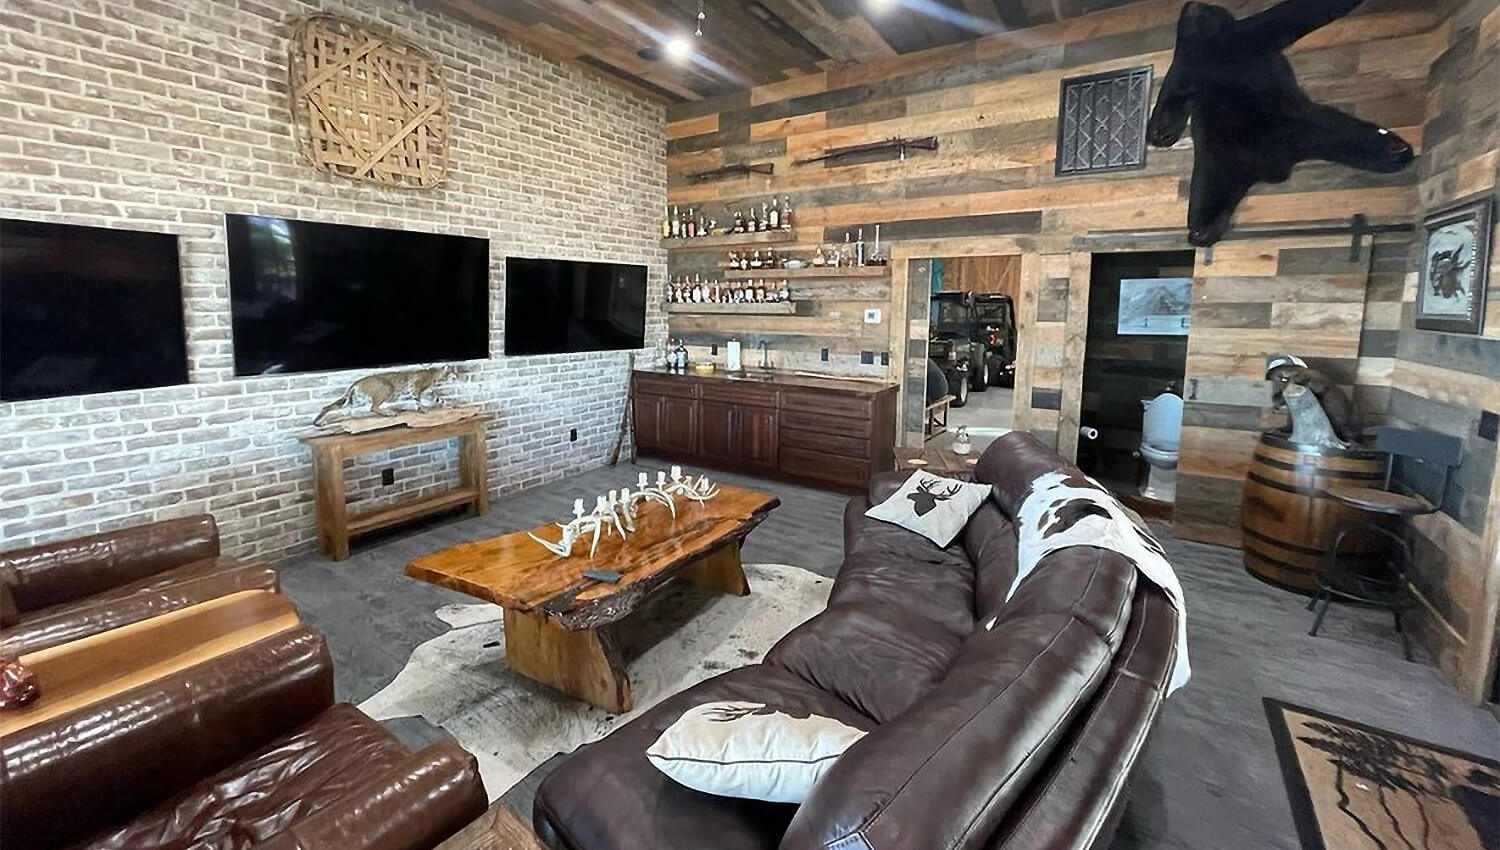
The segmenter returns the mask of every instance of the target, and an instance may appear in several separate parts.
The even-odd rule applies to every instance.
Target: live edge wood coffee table
[[[505,650],[511,669],[615,714],[627,712],[632,705],[629,682],[613,634],[614,626],[675,577],[708,591],[743,596],[750,593],[740,560],[741,541],[780,503],[774,495],[723,485],[716,496],[704,504],[677,497],[675,520],[665,505],[646,503],[635,520],[637,530],[623,541],[616,535],[601,537],[594,557],[588,556],[589,537],[577,542],[570,558],[559,558],[521,532],[456,546],[411,562],[406,575],[468,594],[504,607]],[[590,569],[613,570],[623,575],[614,585],[582,577]],[[561,530],[552,524],[530,530],[547,540],[558,540]]]

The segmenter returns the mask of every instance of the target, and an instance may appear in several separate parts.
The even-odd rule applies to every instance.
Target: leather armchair
[[[1034,479],[1072,465],[1025,433],[1013,433],[994,441],[975,467],[974,477],[994,490],[950,547],[939,548],[914,533],[863,516],[870,503],[891,494],[910,472],[876,476],[845,513],[845,555],[826,610],[789,633],[757,664],[733,670],[676,694],[606,737],[576,751],[542,782],[534,806],[537,833],[559,850],[1043,850],[1099,850],[1108,846],[1142,748],[1156,722],[1175,655],[1176,612],[1164,593],[1115,552],[1080,546],[1052,553],[1007,597],[1018,569],[1015,512]],[[815,712],[869,732],[839,759],[800,807],[710,796],[674,783],[650,765],[643,752],[685,709],[704,702],[731,699],[765,703],[792,713]]]
[[[322,634],[300,626],[69,713],[25,727],[0,740],[0,830],[6,850],[175,850],[201,847],[278,850],[428,850],[484,812],[488,801],[473,757],[448,740],[412,754],[382,726],[347,704],[334,705],[332,666]]]
[[[0,656],[19,656],[232,593],[247,590],[278,590],[277,574],[270,566],[245,564],[221,555],[217,525],[211,516],[204,515],[140,525],[124,529],[0,553]]]

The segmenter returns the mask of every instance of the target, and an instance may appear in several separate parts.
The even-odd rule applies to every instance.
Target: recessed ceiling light
[[[693,50],[693,45],[687,38],[680,36],[676,36],[667,41],[664,46],[668,55],[675,59],[681,60],[686,58],[692,54]]]
[[[888,11],[897,4],[896,0],[866,0],[866,5],[871,12],[879,14]]]

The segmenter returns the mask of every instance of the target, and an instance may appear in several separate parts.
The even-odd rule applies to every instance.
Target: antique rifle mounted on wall
[[[882,141],[825,149],[822,155],[794,161],[793,165],[801,165],[819,162],[835,163],[848,157],[884,153],[898,153],[900,160],[905,160],[908,150],[921,150],[936,151],[939,145],[938,138],[933,136],[918,138],[895,137]]]

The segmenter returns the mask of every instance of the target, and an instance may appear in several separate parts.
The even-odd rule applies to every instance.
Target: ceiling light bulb
[[[679,36],[673,38],[666,42],[665,48],[669,55],[676,59],[686,59],[693,51],[692,43],[683,37]]]
[[[876,13],[883,13],[890,10],[896,4],[895,0],[866,0],[866,4],[871,12]]]

